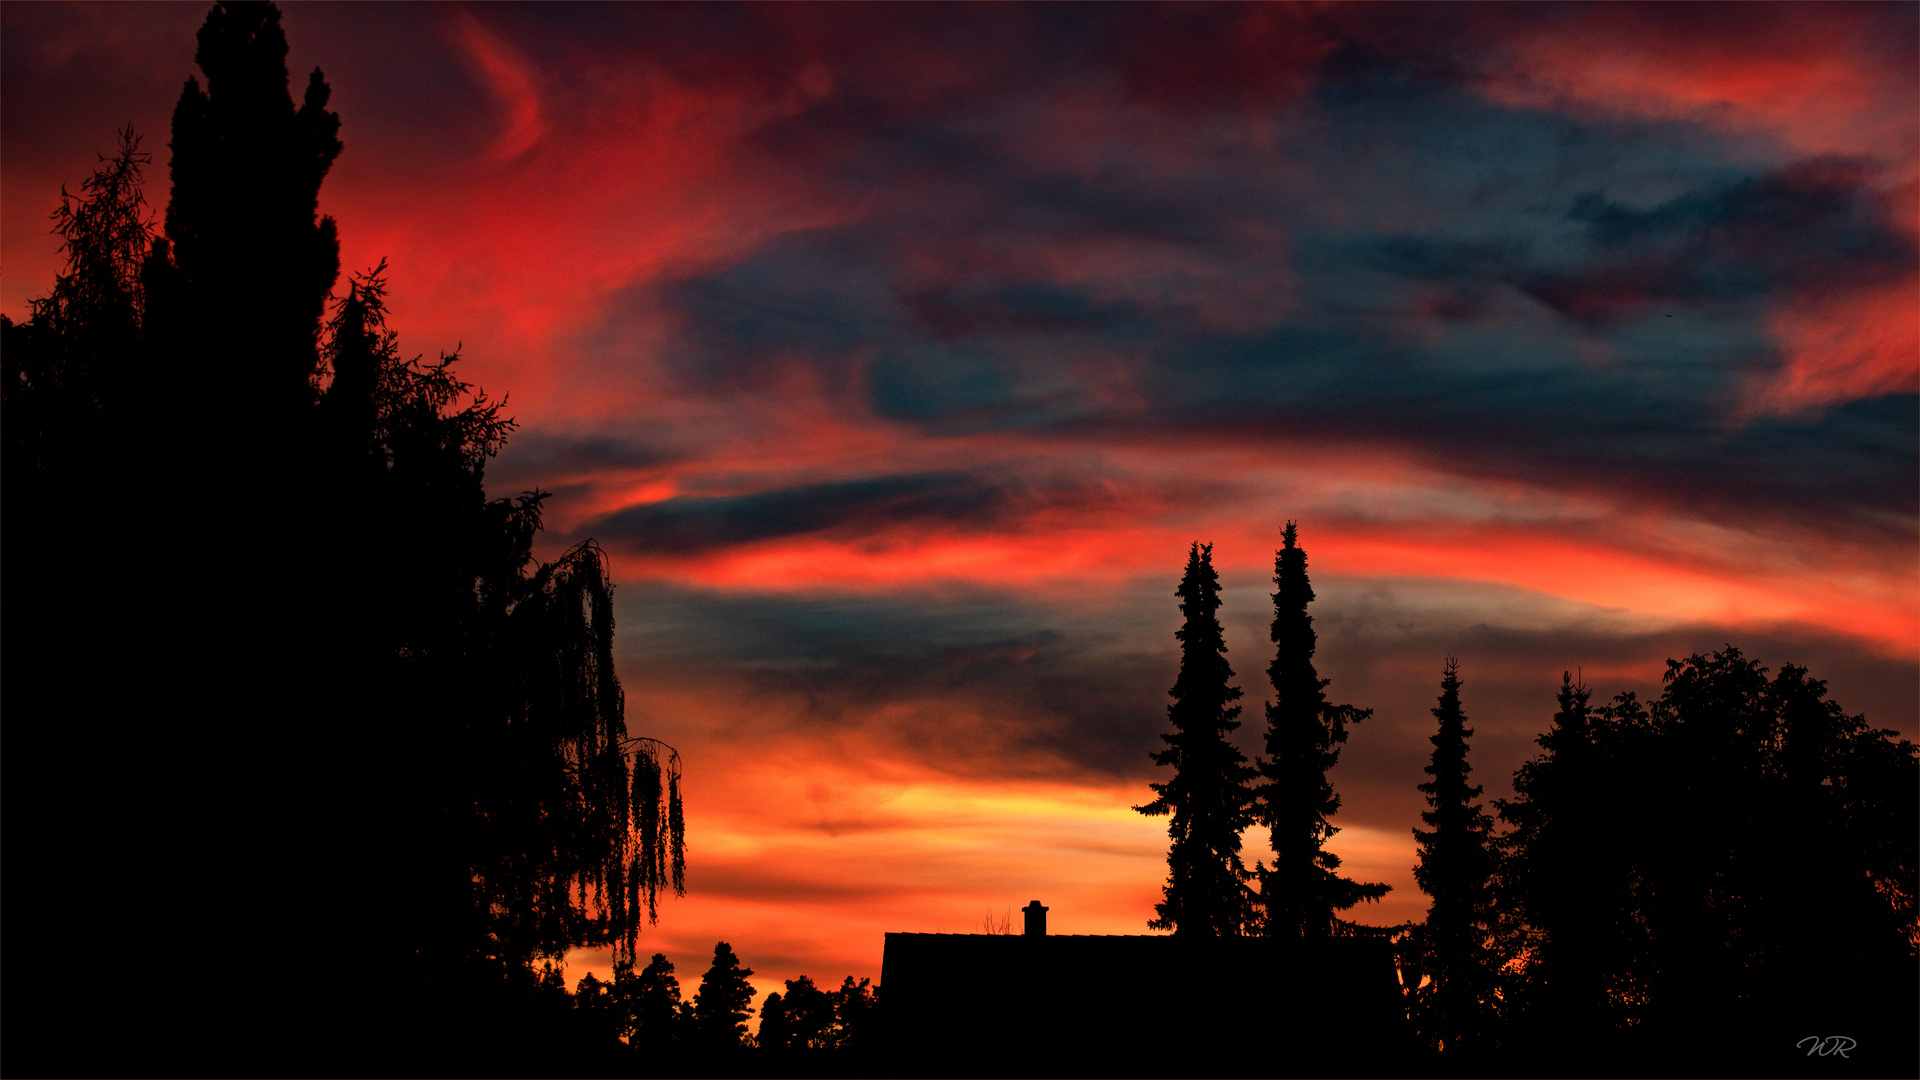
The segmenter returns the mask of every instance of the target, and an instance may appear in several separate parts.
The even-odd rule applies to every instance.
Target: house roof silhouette
[[[1390,943],[1381,938],[1349,937],[1303,940],[1142,935],[1045,935],[1043,908],[1036,934],[1031,907],[1027,935],[887,933],[879,1005],[887,1042],[900,1064],[918,1073],[939,1072],[942,1062],[960,1072],[1067,1075],[1079,1072],[1146,1075],[1267,1074],[1296,1067],[1346,1072],[1385,1068],[1411,1049],[1411,1033]]]

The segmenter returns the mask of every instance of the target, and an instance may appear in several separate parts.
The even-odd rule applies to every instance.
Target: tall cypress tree
[[[1211,546],[1195,543],[1177,593],[1185,624],[1175,635],[1182,642],[1182,662],[1167,713],[1174,733],[1160,736],[1168,747],[1151,755],[1155,764],[1172,766],[1176,772],[1168,782],[1150,784],[1157,797],[1136,811],[1155,816],[1171,814],[1168,882],[1149,927],[1200,936],[1233,936],[1241,933],[1248,913],[1248,872],[1240,859],[1241,832],[1249,823],[1251,766],[1226,736],[1240,726],[1239,689],[1228,685],[1233,676],[1217,614],[1221,605],[1219,579],[1211,563]]]
[[[1471,736],[1461,704],[1457,661],[1449,657],[1444,666],[1440,697],[1432,712],[1438,722],[1431,762],[1424,771],[1433,779],[1419,786],[1431,808],[1421,814],[1430,831],[1414,828],[1419,854],[1414,878],[1432,900],[1420,936],[1434,982],[1422,1001],[1422,1028],[1448,1051],[1477,1040],[1484,1028],[1483,1020],[1493,986],[1486,940],[1491,912],[1491,817],[1478,802],[1482,787],[1469,784],[1468,741]]]
[[[148,332],[157,347],[177,352],[178,367],[170,374],[191,403],[240,399],[251,405],[222,418],[256,436],[286,422],[285,412],[310,404],[322,313],[340,271],[335,223],[318,213],[318,190],[342,148],[339,116],[327,109],[331,91],[318,68],[310,73],[298,108],[289,90],[288,47],[278,11],[272,4],[222,3],[213,7],[199,32],[195,59],[207,83],[189,77],[173,112],[170,168],[173,184],[166,215],[164,243],[156,244],[146,269],[154,319]]]
[[[1275,614],[1270,634],[1277,654],[1268,671],[1276,699],[1266,707],[1265,757],[1259,764],[1256,817],[1268,827],[1275,861],[1260,875],[1264,933],[1274,937],[1320,937],[1335,932],[1337,914],[1364,900],[1377,900],[1391,890],[1388,884],[1355,882],[1338,874],[1340,859],[1323,845],[1338,830],[1327,821],[1341,806],[1326,773],[1336,765],[1349,725],[1371,716],[1372,710],[1328,703],[1324,691],[1330,680],[1319,678],[1312,662],[1317,640],[1306,607],[1315,598],[1308,578],[1306,553],[1297,544],[1296,522],[1288,521],[1275,562]]]

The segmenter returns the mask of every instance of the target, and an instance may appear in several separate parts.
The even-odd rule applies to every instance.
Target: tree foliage
[[[703,976],[693,1001],[691,1013],[695,1040],[706,1050],[725,1050],[743,1046],[747,1036],[746,1022],[755,1012],[752,1004],[754,989],[748,981],[753,969],[743,968],[728,942],[717,942],[711,966]]]
[[[319,189],[342,149],[339,115],[327,109],[332,92],[318,68],[310,74],[297,108],[288,87],[287,44],[277,8],[270,4],[218,3],[198,32],[195,59],[207,83],[189,77],[171,116],[172,182],[162,242],[155,244],[145,267],[148,299],[157,306],[148,332],[161,349],[190,353],[194,361],[178,374],[186,403],[239,395],[253,406],[228,421],[255,432],[287,419],[287,411],[311,403],[318,326],[340,270],[337,233],[333,219],[318,215]]]
[[[327,328],[314,377],[318,434],[327,452],[319,472],[336,505],[352,506],[379,530],[336,532],[336,571],[354,619],[340,665],[357,679],[358,693],[387,711],[403,767],[394,778],[420,798],[387,810],[404,818],[433,819],[467,807],[465,827],[432,843],[431,850],[462,861],[442,874],[470,881],[485,954],[516,964],[585,944],[610,944],[631,961],[641,924],[656,916],[661,890],[683,891],[684,862],[678,755],[661,743],[627,736],[623,694],[613,663],[614,616],[604,554],[589,540],[542,566],[531,557],[544,494],[487,500],[483,470],[513,429],[503,407],[456,375],[457,355],[405,358],[386,322],[384,264],[354,279]],[[422,924],[447,917],[431,908],[417,912]],[[465,766],[452,769],[445,756],[451,743]]]
[[[761,1049],[772,1051],[824,1049],[834,1020],[832,1000],[828,994],[818,989],[811,978],[803,975],[799,979],[785,981],[786,994],[771,993],[763,1006],[757,1042]]]
[[[662,893],[685,886],[680,761],[671,746],[630,736],[613,659],[613,603],[605,556],[590,540],[543,564],[533,557],[544,494],[488,499],[484,468],[513,429],[504,407],[458,376],[457,355],[407,358],[387,325],[384,265],[354,278],[328,308],[340,266],[333,222],[318,215],[318,190],[342,146],[326,80],[315,70],[297,107],[288,89],[286,40],[271,4],[216,5],[198,35],[199,79],[187,80],[174,114],[165,230],[154,238],[140,181],[147,158],[133,135],[54,216],[68,265],[26,325],[3,324],[9,755],[15,794],[34,802],[63,797],[56,779],[28,779],[19,762],[85,762],[98,784],[61,833],[9,831],[10,869],[76,886],[80,926],[117,926],[116,897],[137,881],[148,918],[169,941],[235,949],[244,960],[298,926],[308,958],[296,1008],[361,1040],[431,1043],[495,1013],[473,981],[531,986],[531,964],[579,945],[609,945],[627,962]],[[244,1059],[275,1031],[260,1006],[240,1002],[233,1011],[153,1009],[132,1043],[209,1046]],[[64,842],[65,835],[130,835],[138,840],[105,864]],[[130,563],[132,572],[55,584],[46,566]],[[157,587],[135,601],[123,581],[144,577]],[[366,988],[366,965],[399,977]],[[185,955],[167,961],[196,979]],[[211,986],[176,995],[204,1001]]]
[[[136,390],[129,367],[137,360],[145,298],[139,270],[155,232],[143,192],[143,173],[151,160],[132,128],[126,128],[113,158],[104,156],[77,196],[62,188],[52,232],[60,238],[65,263],[47,296],[31,301],[29,320],[21,326],[4,319],[5,347],[0,350],[0,404],[7,482],[13,488],[47,480],[46,471],[82,468],[114,449],[102,427]]]
[[[820,990],[808,975],[785,982],[786,994],[771,993],[762,1008],[762,1018],[756,1041],[761,1049],[774,1052],[844,1052],[864,1047],[876,1002],[869,979],[857,982],[849,975],[837,990]]]
[[[1149,927],[1202,936],[1234,936],[1242,933],[1248,912],[1248,873],[1240,858],[1241,832],[1248,824],[1250,765],[1226,737],[1240,725],[1239,689],[1228,684],[1233,677],[1217,613],[1221,605],[1219,580],[1211,562],[1212,546],[1195,543],[1177,593],[1184,622],[1175,635],[1182,644],[1181,665],[1167,713],[1174,732],[1160,736],[1168,747],[1151,755],[1154,763],[1176,770],[1167,782],[1150,784],[1157,798],[1135,810],[1146,815],[1171,815],[1168,882]]]
[[[1432,712],[1437,721],[1431,761],[1424,771],[1432,778],[1418,787],[1426,795],[1429,809],[1421,814],[1428,830],[1414,829],[1419,859],[1414,871],[1415,880],[1431,899],[1426,919],[1415,935],[1433,982],[1421,996],[1422,1028],[1446,1050],[1456,1050],[1464,1043],[1484,1042],[1488,1018],[1494,1006],[1493,955],[1489,947],[1494,913],[1491,888],[1494,869],[1491,845],[1492,818],[1478,801],[1483,788],[1469,783],[1468,741],[1473,734],[1462,708],[1457,662],[1449,657],[1443,671],[1440,697]]]
[[[1266,706],[1265,754],[1258,767],[1256,818],[1268,827],[1274,862],[1261,873],[1260,903],[1265,934],[1287,937],[1321,937],[1335,932],[1339,913],[1364,900],[1377,900],[1391,889],[1386,884],[1355,882],[1338,874],[1340,859],[1323,845],[1338,830],[1328,822],[1341,805],[1328,777],[1348,736],[1348,726],[1371,715],[1372,710],[1328,702],[1324,692],[1330,681],[1319,677],[1313,663],[1317,637],[1306,607],[1314,598],[1307,571],[1306,553],[1297,543],[1296,523],[1289,521],[1283,531],[1283,548],[1276,552],[1271,637],[1277,651],[1268,671],[1275,699]]]
[[[1648,1037],[1707,1029],[1759,1031],[1849,1023],[1890,1015],[1910,1026],[1915,966],[1915,818],[1920,815],[1920,761],[1913,744],[1845,712],[1803,668],[1787,665],[1776,675],[1731,647],[1669,662],[1662,696],[1648,708],[1628,693],[1596,709],[1586,688],[1565,677],[1553,728],[1538,740],[1544,752],[1516,772],[1514,798],[1497,804],[1508,827],[1500,882],[1510,953],[1519,958],[1508,990],[1517,1014],[1540,1037],[1636,1032]]]

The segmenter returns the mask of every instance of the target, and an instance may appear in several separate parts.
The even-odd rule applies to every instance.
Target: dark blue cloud
[[[795,485],[771,486],[749,492],[719,496],[683,495],[660,501],[632,506],[583,525],[576,531],[636,552],[695,555],[761,540],[816,535],[844,538],[872,535],[900,527],[970,533],[1018,531],[1026,518],[1043,511],[1065,509],[1084,514],[1108,512],[1146,494],[1163,501],[1182,498],[1200,500],[1219,496],[1217,487],[1184,484],[1179,491],[1157,490],[1107,470],[1073,471],[1056,466],[1031,476],[1011,468],[924,471]]]
[[[519,429],[512,434],[490,474],[497,478],[550,476],[652,468],[687,459],[686,453],[626,436],[597,432],[575,434],[536,429]]]
[[[1144,776],[1178,662],[1172,632],[1177,616],[1169,585],[1162,632],[1149,650],[1112,619],[1082,619],[996,590],[970,589],[933,596],[818,597],[707,591],[649,583],[620,591],[621,667],[633,681],[654,670],[698,670],[778,698],[808,702],[801,714],[766,717],[756,733],[781,734],[794,724],[826,730],[870,728],[879,714],[892,717],[871,733],[878,741],[922,749],[927,765],[962,775],[1011,774],[1034,769]],[[882,711],[889,705],[909,706],[940,701],[946,709]]]
[[[1896,282],[1920,269],[1920,248],[1907,230],[1899,228],[1866,182],[1870,171],[1859,161],[1816,159],[1755,175],[1719,187],[1687,193],[1643,211],[1593,192],[1578,196],[1567,217],[1586,226],[1594,258],[1574,271],[1522,273],[1514,283],[1523,291],[1570,318],[1600,326],[1650,307],[1686,308],[1793,294],[1823,294]]]
[[[842,530],[875,531],[891,523],[934,523],[986,528],[1004,515],[1011,500],[1006,489],[957,472],[932,472],[813,484],[724,497],[680,497],[630,507],[600,520],[590,528],[604,541],[641,551],[683,554],[761,540]]]
[[[1898,280],[1920,262],[1913,239],[1891,221],[1872,163],[1841,159],[1769,160],[1755,144],[1695,122],[1587,118],[1489,102],[1470,83],[1493,60],[1461,45],[1452,65],[1407,61],[1406,47],[1321,20],[1299,32],[1336,41],[1301,86],[1168,86],[1138,93],[1140,138],[1164,140],[1162,152],[1117,136],[1081,165],[1013,152],[1004,134],[1038,122],[1054,92],[1086,91],[1115,60],[1118,37],[1059,66],[963,97],[906,100],[871,79],[772,123],[763,136],[817,180],[861,191],[871,211],[859,221],[784,237],[730,266],[675,283],[660,296],[688,329],[672,368],[690,386],[721,392],[802,361],[881,417],[940,434],[1050,431],[1098,445],[1174,432],[1282,444],[1299,437],[1389,445],[1472,474],[1605,491],[1632,502],[1683,506],[1747,525],[1796,512],[1898,538],[1911,534],[1920,415],[1906,394],[1795,419],[1737,420],[1744,397],[1785,363],[1767,323],[1781,301]],[[1250,16],[1227,9],[1157,14],[1138,23],[1205,35]],[[1148,269],[1109,274],[1098,256],[1062,275],[1058,251],[1124,252]],[[1271,122],[1257,139],[1217,118],[1243,113],[1258,97]],[[1111,395],[1092,375],[1118,362],[1134,395]],[[1458,16],[1409,14],[1455,36],[1466,32]]]

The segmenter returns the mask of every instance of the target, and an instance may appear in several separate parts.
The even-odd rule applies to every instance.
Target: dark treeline
[[[580,946],[605,946],[631,964],[641,927],[683,883],[679,761],[670,747],[629,735],[612,655],[611,588],[600,551],[588,542],[545,564],[531,555],[544,495],[488,499],[483,470],[514,427],[501,405],[457,377],[456,357],[408,358],[385,325],[382,267],[341,281],[334,222],[317,214],[319,186],[342,148],[326,82],[316,69],[295,102],[276,8],[234,3],[211,10],[172,120],[169,195],[158,230],[142,184],[151,159],[134,133],[54,215],[68,264],[26,323],[1,322],[4,497],[6,1070],[18,1074],[551,1072],[566,1049],[534,965]]]
[[[629,957],[616,957],[610,981],[586,973],[569,993],[561,966],[542,964],[534,1006],[538,1028],[563,1038],[569,1051],[564,1070],[569,1074],[620,1077],[656,1075],[843,1075],[868,1072],[883,1063],[876,1059],[878,988],[848,975],[837,989],[821,990],[808,975],[784,982],[785,991],[770,993],[760,1010],[759,1031],[749,1034],[748,1024],[755,1014],[751,968],[744,967],[728,943],[718,942],[711,962],[691,997],[685,997],[673,963],[658,952],[641,968]]]
[[[1225,738],[1237,725],[1210,546],[1194,545],[1180,589],[1182,666],[1168,714],[1174,730],[1154,762],[1176,768],[1142,813],[1173,813],[1168,880],[1156,925],[1192,935],[1391,936],[1396,939],[1410,1026],[1426,1059],[1407,1067],[1461,1074],[1911,1075],[1920,1061],[1920,923],[1916,919],[1920,760],[1913,743],[1845,711],[1806,669],[1786,664],[1776,675],[1733,647],[1669,662],[1661,696],[1647,703],[1628,691],[1603,704],[1567,673],[1537,755],[1514,773],[1514,797],[1487,804],[1471,779],[1470,740],[1460,667],[1448,658],[1441,673],[1415,879],[1431,900],[1425,922],[1397,927],[1365,927],[1339,914],[1387,890],[1346,880],[1323,845],[1340,802],[1327,778],[1350,725],[1370,712],[1328,702],[1315,671],[1305,555],[1289,522],[1276,560],[1273,681],[1265,755],[1250,766]],[[1248,872],[1240,858],[1239,828],[1268,826],[1274,863]]]

